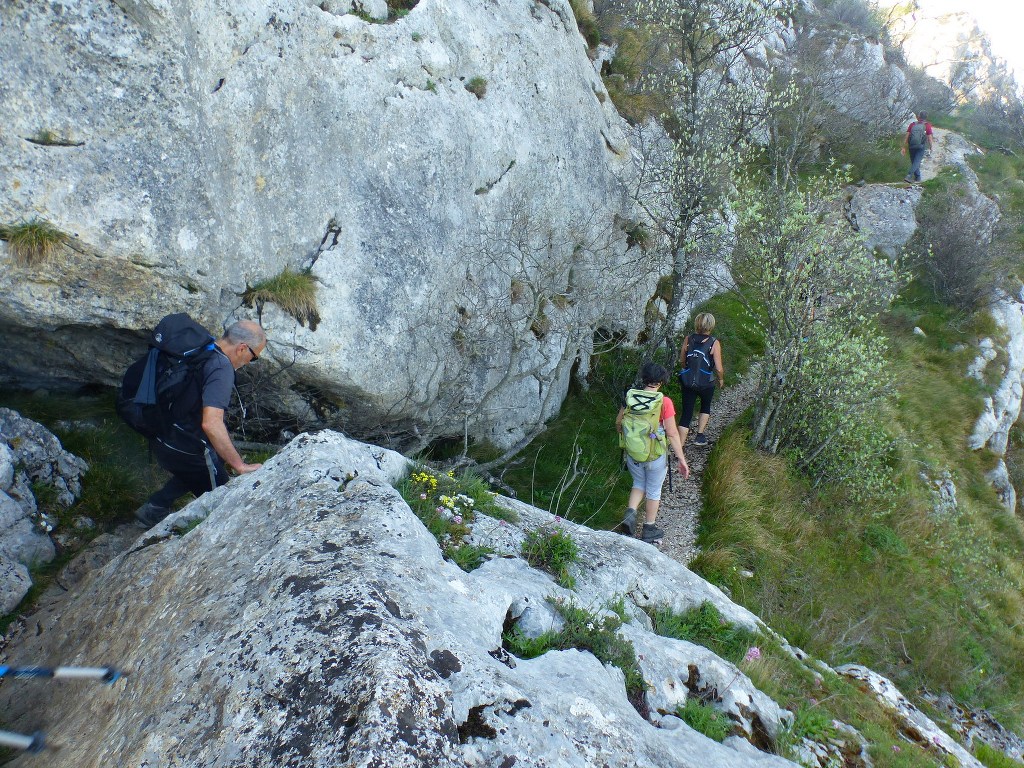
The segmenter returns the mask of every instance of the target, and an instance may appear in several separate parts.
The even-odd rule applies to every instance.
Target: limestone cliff
[[[506,445],[558,408],[574,361],[589,347],[592,327],[628,324],[637,277],[624,235],[632,210],[618,178],[628,156],[622,126],[590,61],[567,2],[424,0],[394,23],[373,23],[387,8],[298,0],[179,0],[34,3],[18,0],[0,6],[0,168],[0,226],[43,218],[72,238],[56,259],[34,267],[16,266],[5,242],[0,250],[0,380],[22,384],[41,381],[114,382],[148,330],[166,312],[188,310],[216,331],[231,317],[256,314],[240,305],[245,288],[288,269],[310,270],[318,285],[320,323],[313,329],[267,303],[262,314],[273,340],[267,357],[288,368],[276,382],[297,386],[288,407],[358,404],[378,420],[461,433],[468,413],[472,432]]]

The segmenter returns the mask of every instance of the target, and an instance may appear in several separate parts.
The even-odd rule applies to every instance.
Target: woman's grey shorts
[[[667,453],[649,462],[637,462],[627,454],[626,459],[627,467],[633,480],[633,488],[642,489],[645,497],[649,500],[656,501],[660,500],[662,489],[667,472]]]

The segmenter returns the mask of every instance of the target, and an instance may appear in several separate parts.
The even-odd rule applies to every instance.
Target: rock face
[[[894,127],[913,118],[913,95],[902,69],[886,61],[884,46],[878,42],[859,37],[851,37],[832,46],[830,58],[833,65],[831,76],[839,86],[829,92],[829,100],[838,111],[859,122],[870,125],[876,129]]]
[[[65,451],[55,436],[39,424],[23,417],[8,408],[0,408],[0,614],[7,614],[16,607],[32,585],[27,567],[49,562],[55,557],[55,548],[47,533],[54,528],[54,523],[38,511],[32,485],[36,483],[51,488],[59,504],[70,506],[81,492],[81,478],[88,468],[83,460]]]
[[[617,175],[628,163],[623,130],[565,1],[501,0],[485,7],[465,0],[423,0],[395,23],[373,23],[353,15],[345,2],[188,0],[40,3],[16,0],[0,6],[0,106],[1,226],[42,217],[72,238],[55,259],[33,267],[14,266],[5,242],[0,248],[0,380],[23,382],[48,379],[113,383],[141,348],[142,333],[168,312],[187,310],[215,331],[234,316],[257,314],[241,307],[240,293],[285,269],[310,270],[317,282],[320,320],[315,331],[268,302],[261,312],[274,340],[266,356],[289,367],[277,380],[295,386],[282,402],[294,411],[313,404],[320,413],[354,403],[367,420],[461,434],[467,420],[472,432],[505,446],[558,409],[574,362],[589,345],[593,326],[622,327],[638,294],[651,295],[656,278],[637,275],[625,242],[632,209]],[[362,13],[380,16],[387,10],[380,2],[355,4]]]
[[[12,679],[1,688],[6,726],[26,732],[41,728],[60,750],[47,754],[48,766],[247,766],[318,765],[542,766],[556,759],[561,766],[678,766],[734,768],[794,765],[760,751],[738,735],[727,746],[702,737],[670,713],[688,695],[687,680],[695,676],[723,692],[722,707],[736,714],[736,733],[776,734],[785,716],[734,667],[699,647],[650,634],[641,608],[660,604],[682,609],[710,600],[730,620],[754,628],[758,620],[681,566],[645,544],[563,522],[582,548],[572,594],[517,557],[497,556],[468,574],[443,559],[434,540],[389,483],[406,471],[404,458],[327,432],[298,438],[262,469],[204,496],[141,537],[132,548],[99,571],[64,605],[33,616],[32,627],[5,649],[9,663],[52,660],[67,664],[116,664],[129,674],[111,687],[48,686]],[[645,720],[627,700],[622,672],[581,651],[551,651],[531,660],[514,659],[502,648],[502,633],[529,604],[541,623],[550,599],[570,599],[597,610],[618,595],[631,619],[623,629],[641,657],[651,717]],[[527,528],[555,523],[548,514],[510,501],[521,516],[518,526],[480,517],[472,534],[512,548]]]
[[[1017,496],[1004,460],[1009,440],[1009,431],[1019,417],[1024,396],[1024,289],[1017,297],[1003,296],[991,306],[990,311],[997,323],[1007,334],[1005,365],[1001,380],[994,394],[984,399],[984,410],[968,440],[969,447],[974,450],[987,446],[1000,458],[996,467],[987,474],[1008,510],[1015,511]],[[994,358],[988,354],[989,345],[982,345],[978,356],[972,365],[969,374],[979,377],[989,361]]]

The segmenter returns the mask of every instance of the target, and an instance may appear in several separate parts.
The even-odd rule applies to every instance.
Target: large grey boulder
[[[40,4],[18,0],[0,5],[0,124],[0,164],[11,181],[0,189],[0,225],[42,217],[73,238],[54,261],[15,269],[5,242],[0,248],[0,380],[114,381],[141,348],[142,333],[170,311],[189,311],[215,331],[242,313],[240,293],[286,268],[311,271],[318,284],[320,322],[314,331],[270,303],[262,308],[273,342],[265,357],[288,368],[275,381],[295,388],[278,405],[305,416],[313,407],[357,428],[382,424],[381,431],[471,433],[508,446],[559,408],[575,359],[586,353],[595,325],[618,328],[639,322],[635,295],[651,295],[656,280],[625,246],[633,207],[618,177],[629,157],[621,121],[590,62],[567,1],[502,0],[485,5],[464,0],[424,0],[395,23],[371,23],[349,12],[350,3],[297,0],[130,0]],[[383,3],[357,3],[362,13],[381,15]]]
[[[640,605],[662,599],[694,604],[712,598],[728,616],[756,626],[757,619],[651,546],[556,520],[537,509],[514,525],[480,517],[475,531],[563,524],[584,550],[571,593],[515,556],[497,556],[469,574],[442,559],[438,545],[391,486],[408,464],[401,456],[326,433],[299,437],[260,470],[207,494],[139,538],[132,548],[89,577],[74,598],[33,616],[32,627],[5,648],[8,662],[55,660],[67,664],[116,664],[129,674],[111,687],[95,689],[76,684],[45,688],[15,679],[0,690],[6,726],[21,730],[44,729],[61,750],[47,755],[49,766],[251,766],[542,766],[674,766],[744,768],[793,765],[738,738],[725,745],[706,739],[673,716],[656,712],[685,698],[685,692],[668,700],[664,681],[690,674],[679,665],[694,665],[699,679],[733,681],[725,697],[772,732],[781,722],[777,708],[720,658],[646,631]],[[645,720],[627,699],[621,671],[580,650],[552,651],[531,660],[512,659],[501,644],[513,604],[562,598],[597,608],[618,595],[636,619],[623,628],[643,656],[643,674],[660,683],[649,695],[653,714]]]
[[[917,231],[916,208],[922,198],[922,190],[918,187],[905,188],[876,184],[861,186],[848,188],[849,199],[847,215],[852,227],[864,236],[866,245],[872,249],[876,248],[890,258],[898,255]]]

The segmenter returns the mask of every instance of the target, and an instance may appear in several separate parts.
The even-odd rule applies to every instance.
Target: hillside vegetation
[[[985,307],[996,289],[1019,292],[1024,271],[1024,145],[1013,132],[1013,119],[998,120],[999,109],[1014,110],[994,101],[933,115],[935,124],[960,132],[986,149],[969,160],[983,191],[998,203],[1003,218],[989,247],[975,241],[951,257],[976,266],[971,293],[951,295],[929,278],[928,222],[906,253],[907,278],[897,299],[872,321],[877,398],[850,405],[884,448],[866,459],[886,481],[871,488],[871,479],[829,478],[800,462],[800,451],[761,452],[751,443],[751,412],[731,426],[714,448],[705,474],[698,555],[690,567],[724,588],[792,642],[831,664],[862,662],[895,680],[905,692],[948,692],[965,705],[989,708],[1005,726],[1024,734],[1024,525],[1019,515],[1004,508],[985,476],[998,461],[988,450],[970,451],[966,444],[986,397],[999,384],[1001,357],[987,367],[983,383],[965,376],[983,336],[1005,343]],[[621,518],[630,482],[620,468],[613,423],[619,397],[644,356],[672,364],[679,337],[630,354],[619,350],[595,361],[585,389],[572,392],[559,417],[502,475],[525,499],[582,523],[610,528]],[[797,185],[834,162],[846,165],[850,178],[890,183],[906,173],[898,137],[880,135],[858,143],[833,143],[821,157],[796,166]],[[746,371],[765,351],[766,339],[735,289],[693,309],[715,314],[730,380]],[[815,693],[780,676],[765,686],[791,708],[812,707],[870,730],[885,724],[848,703],[840,692]],[[630,116],[643,107],[642,88],[629,93],[626,62],[611,66],[616,99]],[[1006,460],[1016,487],[1024,478],[1024,431],[1015,426]],[[958,182],[952,174],[925,184],[919,220]],[[878,755],[880,765],[934,765],[935,757],[896,751]],[[630,29],[619,54],[639,58],[640,37]],[[769,155],[747,165],[754,175],[778,170]],[[1006,765],[984,747],[975,753],[988,765]],[[955,504],[939,493],[955,487]],[[671,383],[667,394],[677,398],[677,385]]]

